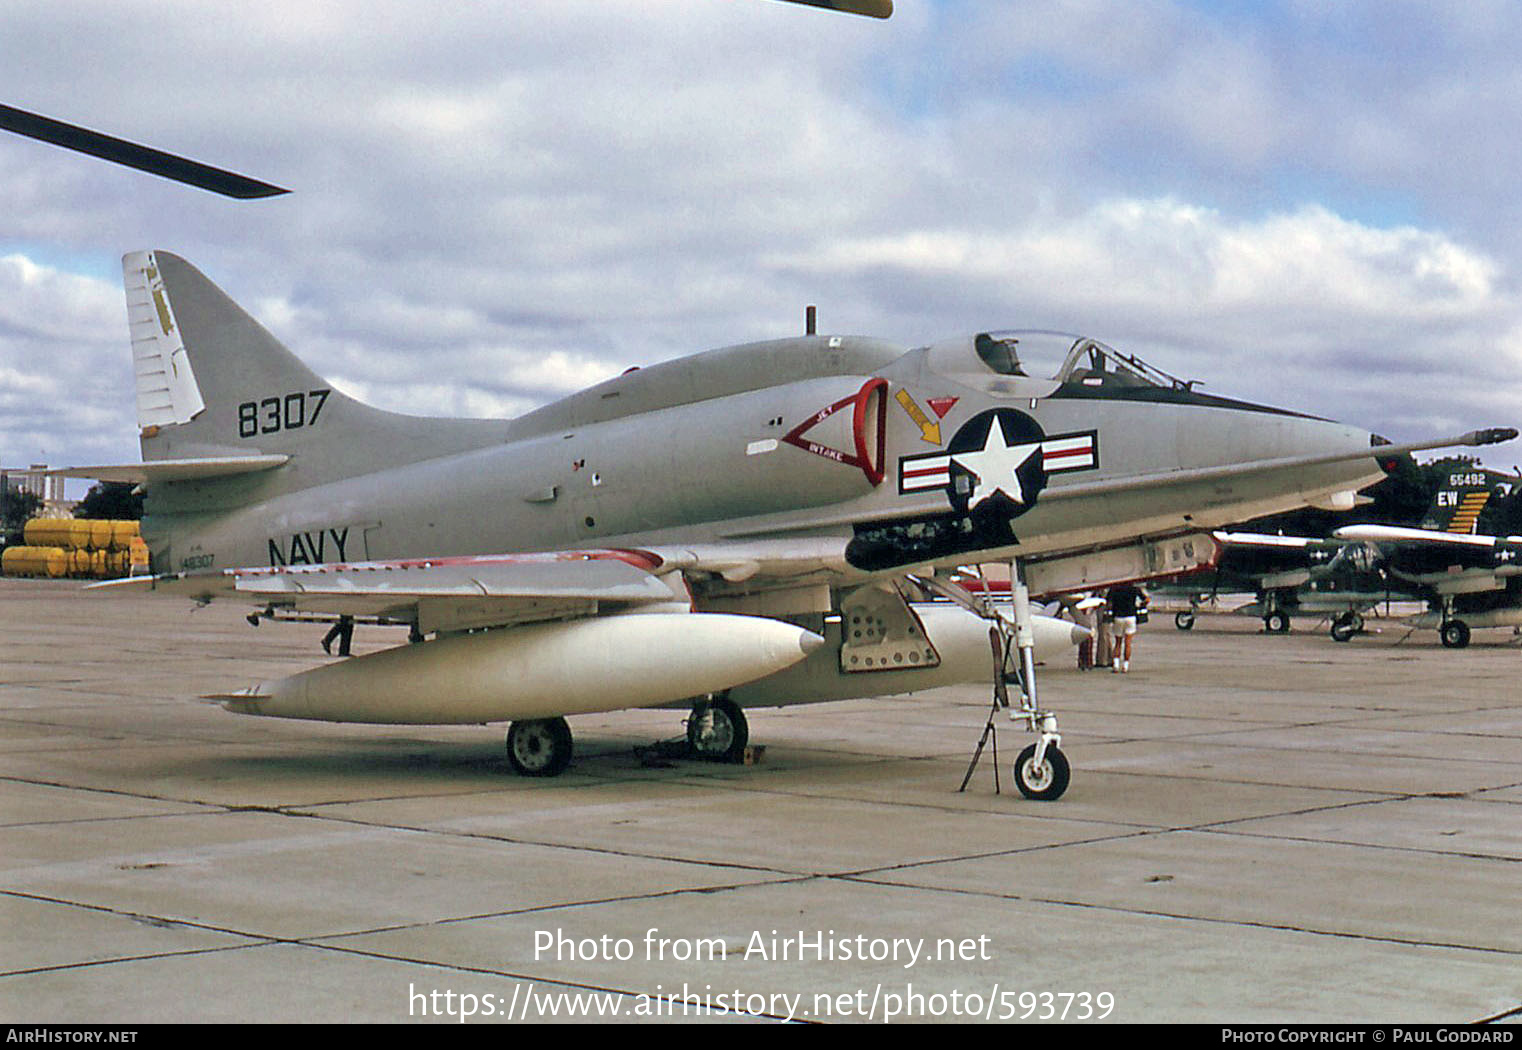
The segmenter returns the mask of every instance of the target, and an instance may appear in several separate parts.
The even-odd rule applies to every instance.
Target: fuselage
[[[905,352],[876,341],[811,338],[727,349],[630,373],[492,431],[483,430],[479,446],[389,467],[384,449],[351,448],[375,467],[325,481],[307,451],[320,441],[370,443],[374,436],[346,434],[341,404],[303,430],[227,442],[246,451],[290,451],[293,460],[279,471],[151,491],[145,527],[162,571],[609,546],[639,547],[770,538],[830,538],[847,547],[846,571],[868,574],[904,566],[1054,552],[1134,538],[1218,527],[1370,484],[1382,476],[1371,459],[1304,467],[1295,472],[1226,473],[1234,465],[1371,447],[1368,432],[1306,415],[1195,394],[1186,387],[1137,384],[1131,374],[1082,369],[1050,381],[998,373],[937,347]]]

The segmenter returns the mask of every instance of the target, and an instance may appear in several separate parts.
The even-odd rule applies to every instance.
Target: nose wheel
[[[1043,741],[1029,746],[1021,752],[1015,762],[1014,773],[1018,788],[1024,796],[1031,799],[1047,801],[1059,798],[1065,791],[1069,783],[1070,771],[1069,763],[1059,748],[1054,745],[1043,746]]]
[[[1014,765],[1014,776],[1020,792],[1027,798],[1051,802],[1063,796],[1070,782],[1070,765],[1061,749],[1056,714],[1040,709],[1037,700],[1034,651],[1034,631],[1028,591],[1017,560],[1011,564],[1013,626],[991,606],[978,603],[962,590],[936,580],[930,586],[946,595],[990,622],[989,634],[994,666],[993,697],[988,719],[959,790],[965,792],[986,746],[992,742],[995,771],[995,792],[999,792],[999,767],[996,718],[1003,710],[1011,721],[1023,721],[1028,731],[1037,735],[1037,741],[1021,751]],[[1020,687],[1019,706],[1012,704],[1008,687],[1012,681]]]

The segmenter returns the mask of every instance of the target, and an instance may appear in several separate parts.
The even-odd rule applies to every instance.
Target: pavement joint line
[[[64,971],[76,971],[128,963],[169,959],[181,957],[236,952],[265,946],[275,942],[262,941],[254,944],[237,945],[123,956],[43,966],[0,972],[0,981],[8,978]]]
[[[799,874],[791,877],[767,880],[763,882],[742,882],[719,886],[685,886],[645,892],[574,901],[557,902],[476,914],[455,916],[375,927],[368,929],[308,935],[298,939],[302,943],[318,943],[372,935],[438,927],[574,909],[594,908],[633,902],[659,900],[688,895],[708,895],[744,891],[763,886],[771,887],[827,880],[830,876],[811,874]]]
[[[87,817],[53,820],[31,820],[8,823],[0,822],[0,830],[16,830],[34,827],[45,828],[139,820],[200,815],[202,810],[188,809],[181,812],[132,814],[116,816]]]
[[[10,888],[0,888],[0,896],[89,911],[163,928],[178,927],[247,938],[256,942],[273,942],[283,939],[278,937],[209,924],[192,920],[153,915],[104,905],[72,900]],[[220,949],[197,949],[194,951],[215,950],[225,950]],[[6,974],[26,971],[7,971]],[[192,952],[165,954],[188,954]],[[223,946],[225,947],[248,947],[244,946]]]
[[[336,952],[391,962],[398,962],[444,970],[450,972],[473,974],[531,983],[577,989],[582,991],[617,995],[632,998],[654,995],[647,989],[629,989],[572,981],[564,978],[550,977],[458,963],[444,963],[439,961],[341,945],[307,945]],[[811,1024],[824,1023],[812,1018],[789,1018],[783,1015],[763,1012],[752,1013],[727,1010],[709,1009],[701,1016],[710,1017],[753,1017],[762,1019]]]
[[[1122,835],[1173,829],[1164,825],[1142,824],[1066,816],[1062,814],[1019,811],[984,811],[951,806],[888,800],[858,799],[849,796],[796,792],[770,792],[759,788],[756,793],[773,794],[786,798],[825,801],[844,801],[857,805],[897,809],[928,810],[973,818],[1065,819],[1125,829]],[[526,839],[454,828],[392,824],[337,814],[303,812],[313,806],[303,805],[277,810],[284,815],[298,816],[360,824],[373,827],[393,827],[399,830],[477,837],[490,840],[533,845],[567,845],[534,839]],[[656,859],[679,859],[646,854],[631,854]],[[320,803],[321,807],[348,805],[343,802]],[[680,785],[695,788],[701,785]],[[740,866],[725,863],[720,866]]]
[[[1131,833],[1033,845],[948,858],[936,858],[908,861],[888,866],[864,868],[857,871],[836,873],[833,877],[848,878],[889,871],[906,870],[948,863],[1011,856],[1148,837],[1179,834],[1218,834],[1244,839],[1254,839],[1272,842],[1301,842],[1309,844],[1404,853],[1507,863],[1522,863],[1522,858],[1496,854],[1434,849],[1394,844],[1276,834],[1233,829],[1232,825],[1368,806],[1402,802],[1430,797],[1426,795],[1410,795],[1380,799],[1362,800],[1330,805],[1275,812],[1192,825],[1162,826],[1138,829]]]
[[[1329,838],[1317,838],[1306,836],[1283,835],[1208,827],[1196,829],[1181,829],[1195,833],[1228,835],[1235,838],[1250,839],[1277,842],[1297,842],[1325,846],[1335,846],[1344,848],[1410,854],[1487,862],[1522,864],[1522,857],[1454,850],[1445,850],[1404,845]]]
[[[285,815],[375,829],[386,829],[403,832],[540,848],[671,863],[710,868],[730,869],[789,877],[816,877],[817,873],[805,872],[743,862],[669,856],[651,852],[641,852],[629,849],[550,841],[454,828],[430,828],[396,823],[376,822],[328,814],[303,814],[292,812]]]
[[[647,892],[551,903],[360,929],[291,935],[261,933],[165,916],[160,916],[18,890],[0,888],[2,896],[100,913],[163,928],[179,927],[246,938],[254,943],[162,953],[147,953],[145,958],[217,951],[237,950],[274,944],[288,944],[319,948],[338,948],[325,942],[350,938],[492,920],[570,909],[592,908],[639,901],[662,899],[686,895],[705,895],[747,890],[759,885],[774,886],[815,881],[828,877],[807,874],[760,883],[742,882],[718,886],[685,886]],[[130,959],[136,956],[32,968],[36,970],[65,969]],[[27,973],[33,970],[0,971],[0,977]]]
[[[1348,940],[1391,944],[1436,950],[1472,952],[1522,959],[1522,950],[1495,946],[1426,940],[1344,930],[1333,930],[1258,920],[1177,913],[1158,910],[1060,898],[970,889],[963,887],[942,887],[858,877],[841,877],[845,881],[924,892],[938,892],[1045,905],[1191,923],[1258,929]]]
[[[11,775],[0,775],[0,782],[101,794],[137,800],[221,808],[218,804],[199,800],[178,798],[90,785],[83,785]]]

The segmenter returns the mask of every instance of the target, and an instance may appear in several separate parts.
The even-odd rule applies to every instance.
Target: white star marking
[[[996,417],[995,424],[990,426],[982,450],[952,454],[951,460],[975,475],[977,483],[971,496],[970,506],[977,506],[1001,490],[1015,502],[1022,505],[1026,504],[1017,472],[1042,447],[1039,441],[1013,446],[1009,445],[1002,418]]]

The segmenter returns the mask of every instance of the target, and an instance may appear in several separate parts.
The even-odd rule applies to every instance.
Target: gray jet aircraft
[[[1043,332],[987,333],[914,348],[862,337],[805,336],[719,349],[629,372],[513,420],[419,418],[373,409],[333,389],[188,262],[161,250],[124,258],[142,463],[63,472],[144,484],[153,576],[104,585],[255,603],[257,618],[317,614],[408,626],[411,642],[218,697],[234,713],[337,721],[423,724],[509,722],[508,760],[520,774],[556,775],[573,753],[567,714],[690,704],[689,739],[703,753],[728,756],[747,734],[743,708],[899,693],[988,675],[991,622],[1022,688],[1015,717],[1037,736],[1016,761],[1017,784],[1028,797],[1057,798],[1069,781],[1054,714],[1038,706],[1030,593],[1069,591],[1194,567],[1215,554],[1210,529],[1309,503],[1343,502],[1382,475],[1377,458],[1414,449],[1507,440],[1514,429],[1397,446],[1341,423],[1211,395],[1093,339]],[[1012,631],[956,605],[910,606],[906,578],[955,594],[938,576],[966,563],[1013,563]]]

